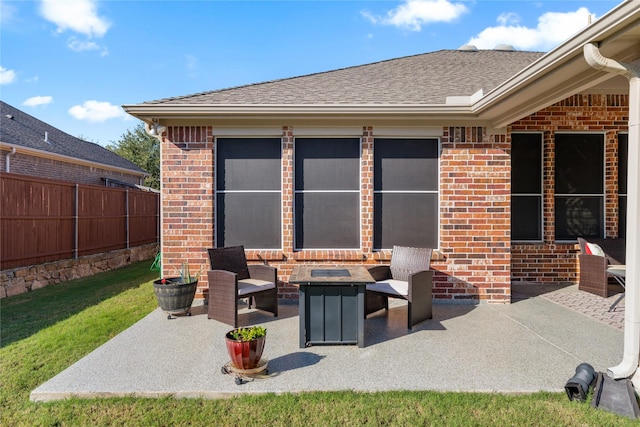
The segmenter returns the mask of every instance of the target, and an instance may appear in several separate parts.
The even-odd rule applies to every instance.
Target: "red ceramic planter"
[[[248,341],[236,341],[231,336],[231,332],[228,332],[225,337],[227,349],[229,355],[234,366],[239,369],[252,369],[256,367],[261,359],[264,348],[266,336],[260,337],[254,340]]]

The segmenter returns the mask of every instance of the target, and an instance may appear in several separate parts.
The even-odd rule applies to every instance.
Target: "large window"
[[[374,249],[389,249],[395,245],[438,248],[438,139],[388,139],[376,138],[374,144]]]
[[[359,213],[360,181],[360,138],[295,138],[295,249],[360,249],[360,217]]]
[[[578,237],[603,237],[604,233],[604,136],[600,134],[568,134],[555,134],[555,232],[556,240],[572,240]]]
[[[628,177],[627,173],[628,163],[628,134],[619,134],[618,138],[619,146],[618,151],[619,155],[618,162],[618,184],[619,192],[618,196],[619,206],[619,237],[626,237],[626,225],[627,203],[627,189]]]
[[[541,134],[527,133],[521,134],[513,133],[512,137],[511,174],[511,239],[515,241],[542,241],[542,207],[543,195],[542,189],[543,143]]]
[[[217,247],[243,245],[248,249],[281,249],[281,140],[277,138],[218,138],[216,145],[216,241]]]

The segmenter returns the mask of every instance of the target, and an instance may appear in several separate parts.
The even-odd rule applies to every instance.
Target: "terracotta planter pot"
[[[234,366],[239,369],[252,369],[256,367],[261,359],[264,348],[266,337],[266,335],[250,341],[236,341],[231,336],[231,331],[226,334],[225,338],[228,354]]]

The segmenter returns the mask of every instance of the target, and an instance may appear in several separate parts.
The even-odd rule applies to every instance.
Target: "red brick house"
[[[161,134],[162,240],[163,268],[168,272],[187,261],[193,269],[208,269],[206,248],[243,244],[251,261],[265,260],[279,269],[281,298],[297,298],[297,290],[286,282],[297,263],[388,263],[393,244],[434,247],[434,298],[441,300],[510,303],[512,281],[575,282],[577,274],[577,236],[616,237],[625,234],[626,161],[629,136],[629,81],[623,76],[595,69],[586,62],[582,47],[589,43],[598,44],[604,56],[628,63],[640,60],[640,3],[626,1],[548,54],[510,50],[477,50],[469,46],[293,78],[124,106],[126,111],[147,123],[152,131]]]
[[[74,137],[0,100],[0,171],[85,184],[121,187],[134,187],[142,184],[147,173],[135,164],[127,160],[97,144]]]

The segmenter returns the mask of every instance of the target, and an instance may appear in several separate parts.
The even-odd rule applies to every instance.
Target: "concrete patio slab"
[[[170,320],[158,309],[33,391],[30,398],[35,401],[57,400],[70,397],[135,396],[162,396],[220,398],[246,393],[286,393],[347,390],[367,392],[397,390],[471,391],[514,393],[544,391],[561,391],[579,363],[588,361],[598,372],[619,364],[623,350],[623,331],[538,295],[525,293],[511,305],[434,305],[434,318],[419,325],[410,332],[406,330],[406,304],[397,301],[387,313],[381,312],[365,320],[365,348],[350,345],[298,347],[298,305],[280,305],[280,317],[274,318],[256,311],[243,309],[240,319],[241,324],[263,324],[268,330],[264,357],[269,359],[268,377],[237,385],[233,375],[224,375],[220,370],[228,361],[223,337],[230,326],[206,318],[205,306],[194,307],[193,315]]]

